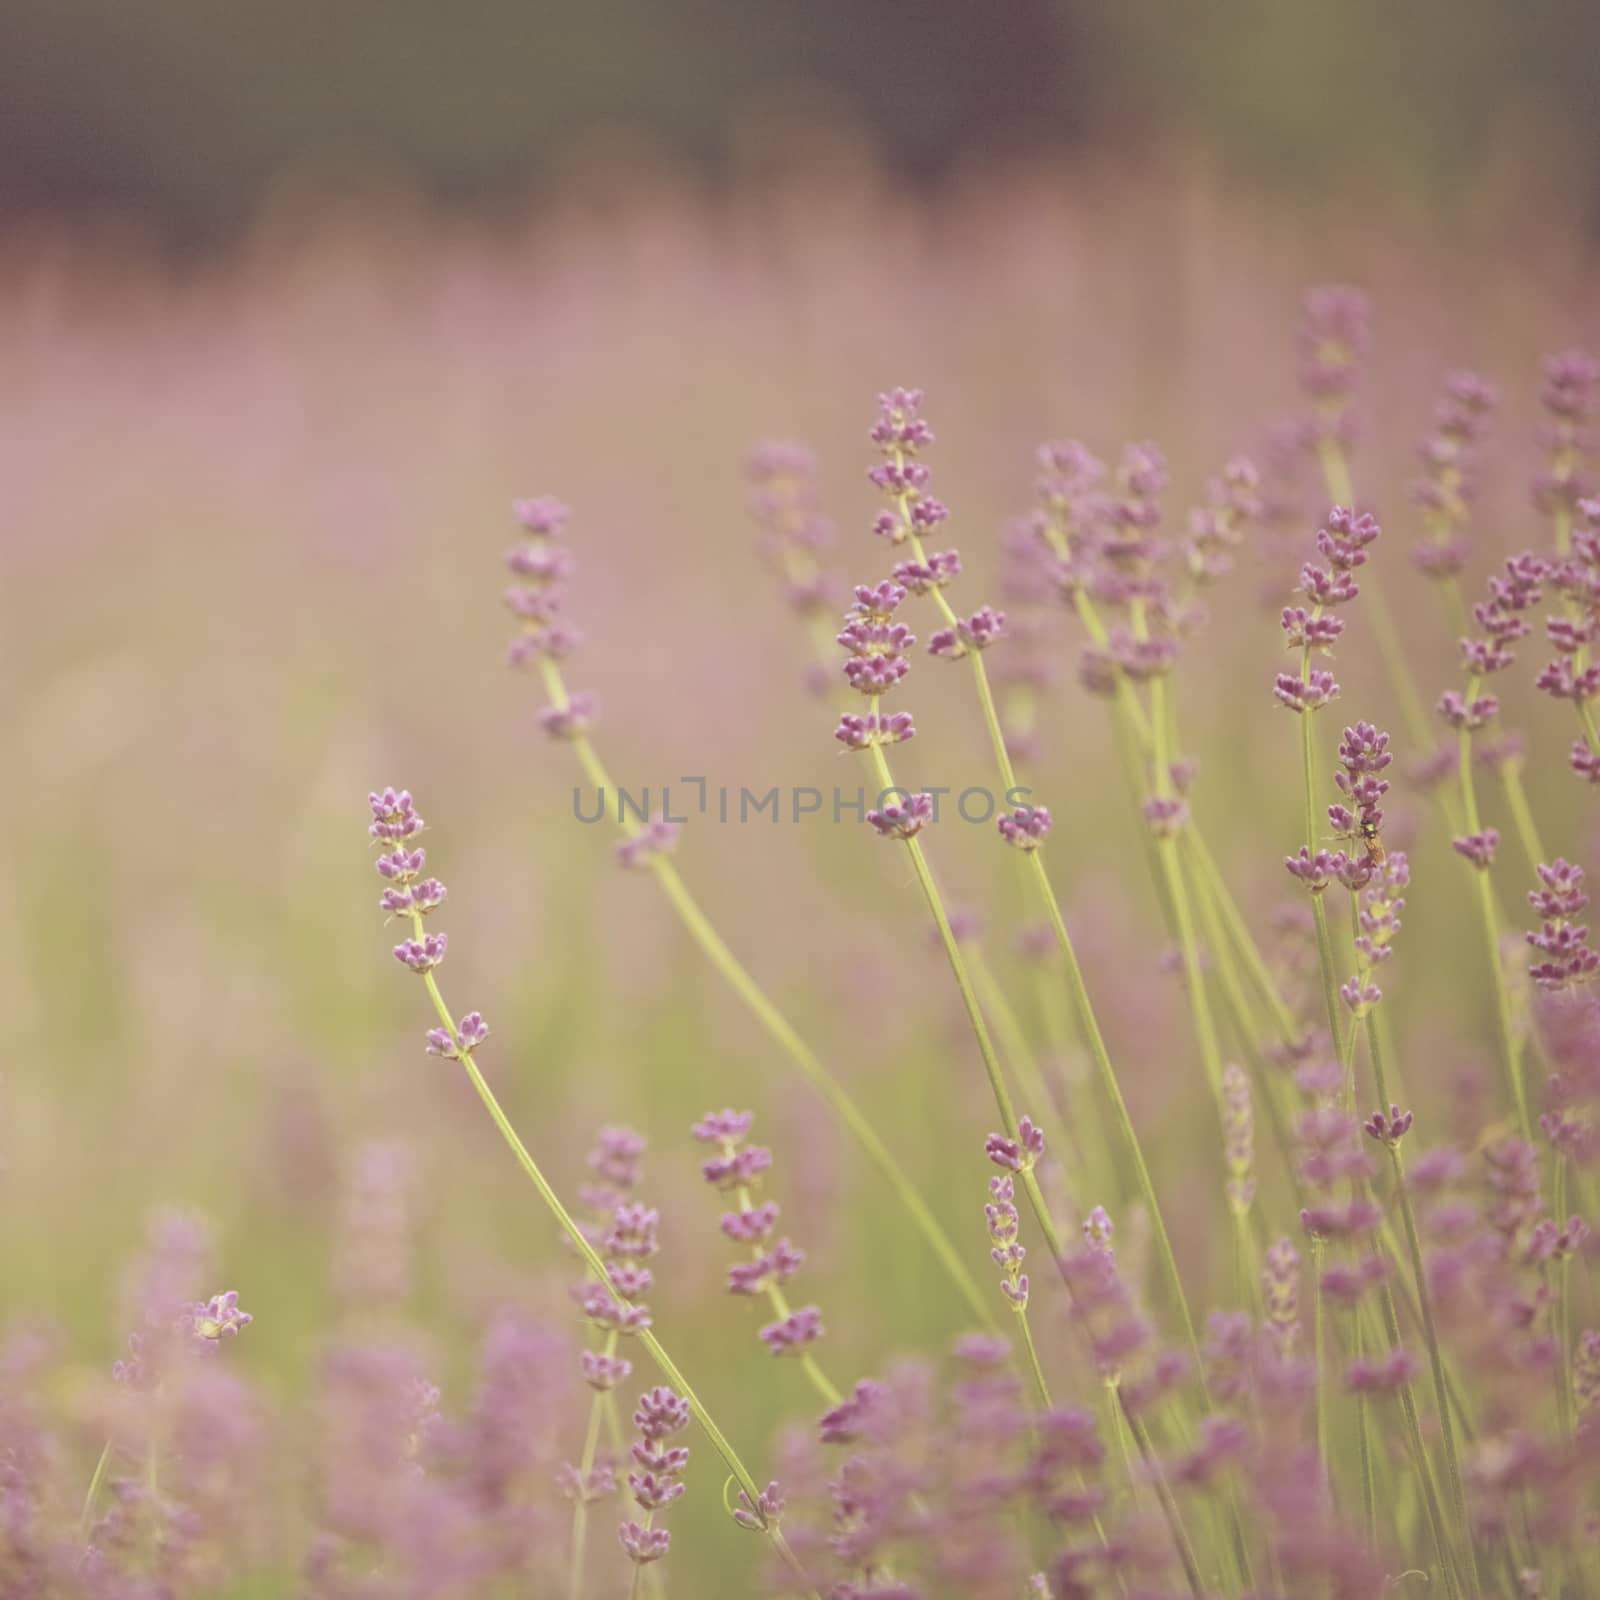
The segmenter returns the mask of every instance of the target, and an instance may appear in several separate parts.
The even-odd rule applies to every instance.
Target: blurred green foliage
[[[1505,147],[1534,147],[1545,171],[1587,221],[1600,194],[1592,152],[1600,94],[1600,9],[1579,0],[1513,5],[1504,0],[1217,0],[1177,7],[1168,0],[1013,0],[1001,9],[946,0],[908,10],[872,0],[818,0],[802,6],[731,0],[594,0],[580,8],[531,0],[359,0],[216,4],[211,0],[3,0],[0,16],[0,208],[55,212],[113,209],[188,241],[210,241],[247,220],[281,181],[337,187],[392,183],[486,207],[537,188],[603,135],[628,134],[630,151],[688,161],[725,178],[760,162],[771,128],[857,132],[902,172],[931,176],[994,149],[1118,145],[1174,133],[1222,148],[1233,161],[1298,191],[1377,181],[1432,204],[1445,201]]]

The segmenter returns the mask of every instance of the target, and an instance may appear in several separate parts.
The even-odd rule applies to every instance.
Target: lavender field
[[[396,197],[344,210],[288,198],[217,256],[178,263],[132,232],[39,226],[0,245],[0,1214],[0,1597],[717,1597],[1600,1596],[1600,936],[1588,942],[1585,875],[1600,872],[1600,275],[1582,228],[1511,180],[1454,215],[1362,198],[1272,199],[1191,157],[996,160],[915,192],[843,140],[737,189],[602,158],[540,208],[477,218]]]

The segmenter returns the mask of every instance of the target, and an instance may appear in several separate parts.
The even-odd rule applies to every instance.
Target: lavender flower
[[[1527,942],[1542,953],[1545,959],[1529,968],[1529,976],[1544,989],[1563,990],[1592,979],[1600,968],[1600,954],[1589,945],[1587,927],[1573,920],[1588,904],[1583,869],[1559,858],[1553,864],[1536,867],[1542,888],[1529,892],[1529,902],[1543,920],[1540,930],[1527,934]]]
[[[723,1213],[720,1230],[729,1239],[748,1246],[749,1257],[730,1266],[726,1280],[729,1293],[742,1296],[765,1295],[779,1320],[761,1329],[760,1336],[774,1354],[790,1353],[822,1336],[820,1314],[814,1306],[792,1314],[782,1290],[804,1262],[804,1254],[785,1236],[772,1241],[780,1210],[773,1200],[757,1205],[749,1190],[771,1166],[771,1152],[764,1147],[747,1146],[743,1142],[753,1123],[753,1113],[725,1110],[706,1114],[691,1130],[699,1141],[716,1145],[719,1153],[702,1164],[702,1175],[713,1187],[736,1198],[738,1210]]]

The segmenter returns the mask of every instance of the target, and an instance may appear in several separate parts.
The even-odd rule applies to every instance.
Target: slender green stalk
[[[1367,1396],[1363,1393],[1357,1395],[1357,1410],[1363,1526],[1366,1545],[1369,1551],[1377,1552],[1377,1516],[1375,1479],[1373,1466],[1370,1416]],[[1357,1319],[1354,1332],[1356,1353],[1358,1358],[1364,1354],[1362,1323]]]
[[[800,1358],[800,1365],[817,1393],[827,1406],[832,1407],[839,1405],[844,1396],[828,1376],[815,1356],[809,1351],[803,1351]],[[790,1317],[791,1309],[779,1283],[769,1275],[764,1280],[764,1291],[777,1319],[783,1321]],[[741,1210],[747,1212],[754,1208],[748,1188],[741,1185],[737,1191],[737,1200]],[[732,1141],[726,1141],[723,1147],[724,1155],[732,1156],[735,1147]],[[752,1255],[758,1258],[762,1255],[759,1245],[752,1245]]]
[[[692,895],[670,858],[654,853],[646,858],[655,878],[683,924],[710,963],[786,1056],[821,1096],[893,1190],[974,1315],[989,1329],[998,1329],[994,1308],[923,1196],[873,1127],[871,1120],[734,955]],[[589,738],[582,735],[570,742],[590,784],[601,793],[617,793]],[[542,657],[547,691],[557,708],[569,704],[568,691],[556,665]]]
[[[1052,1406],[1050,1391],[1040,1360],[1025,1306],[1020,1306],[1016,1313],[1017,1321],[1022,1337],[1031,1375],[1044,1410],[1049,1411]]]
[[[596,1248],[571,1216],[516,1131],[478,1067],[471,1049],[464,1049],[456,1022],[443,998],[432,970],[421,973],[429,999],[472,1085],[512,1153],[557,1222],[599,1284],[609,1282],[606,1266]],[[638,1329],[634,1334],[669,1384],[686,1400],[706,1436],[748,1498],[753,1515],[758,1516],[759,1488],[734,1448],[654,1332],[649,1327]],[[807,1575],[776,1524],[763,1523],[763,1531],[811,1600],[821,1600]],[[421,940],[425,932],[420,912],[410,913],[414,937]]]
[[[1067,966],[1069,985],[1080,1025],[1122,1135],[1132,1152],[1145,1200],[1199,1374],[1203,1372],[1197,1335],[1162,1213],[1136,1131],[1129,1116],[1055,892],[1037,850],[1029,850],[1029,864]],[[1019,788],[999,721],[980,650],[967,650],[988,734],[1007,794]],[[901,523],[919,562],[927,561],[904,495],[899,504]],[[932,594],[948,626],[955,626],[958,620],[941,589],[935,588]],[[872,747],[884,788],[895,787],[880,745]],[[1191,993],[1203,994],[1197,971],[1191,977]],[[1103,638],[1103,631],[1090,606],[1091,627]],[[1057,533],[1060,554],[1067,554],[1064,536]],[[1220,1093],[1220,1060],[1216,1064],[1216,1088]],[[918,859],[921,850],[913,838],[913,859]],[[1142,735],[1147,744],[1151,737],[1148,723]],[[931,889],[931,877],[924,886]]]
[[[102,1449],[87,1489],[79,1521],[80,1538],[87,1540],[92,1523],[95,1503],[110,1465],[114,1449],[113,1442],[108,1439]]]
[[[1521,757],[1514,757],[1500,764],[1500,775],[1513,821],[1528,868],[1529,877],[1533,878],[1539,865],[1548,861],[1521,777]]]
[[[1520,1052],[1515,1038],[1499,945],[1498,913],[1487,868],[1471,863],[1489,967],[1499,1047],[1509,1095],[1515,1108],[1523,1137],[1532,1143],[1533,1132]],[[1475,835],[1482,831],[1472,770],[1472,730],[1464,723],[1459,732],[1459,784],[1467,832]],[[1469,705],[1476,697],[1482,681],[1475,675],[1469,679],[1465,696]]]
[[[1145,1471],[1149,1475],[1178,1553],[1191,1592],[1200,1600],[1205,1592],[1195,1554],[1174,1497],[1149,1438],[1149,1434],[1141,1419],[1126,1409],[1119,1388],[1117,1392],[1117,1402],[1140,1455]]]
[[[1394,1195],[1400,1211],[1416,1295],[1416,1308],[1428,1356],[1445,1460],[1447,1486],[1462,1538],[1471,1552],[1472,1529],[1465,1496],[1451,1402],[1431,1302],[1415,1213],[1405,1176],[1403,1156],[1398,1142],[1387,1143],[1394,1182]],[[1389,1104],[1389,1087],[1380,1035],[1370,1014],[1366,1020],[1369,1046],[1380,1103]]]
[[[1573,1431],[1573,1403],[1571,1363],[1573,1350],[1572,1325],[1572,1301],[1570,1279],[1571,1253],[1569,1249],[1562,1254],[1558,1268],[1557,1301],[1555,1324],[1558,1346],[1556,1382],[1560,1425],[1563,1438],[1570,1442]],[[1566,1223],[1568,1175],[1566,1155],[1557,1153],[1554,1186],[1554,1217],[1557,1227],[1564,1227]]]
[[[1134,1167],[1138,1183],[1172,1295],[1183,1324],[1185,1336],[1200,1373],[1204,1372],[1196,1329],[1151,1174],[1096,1019],[1080,967],[1057,902],[1036,850],[1028,853],[1030,866],[1035,873],[1066,962],[1069,986],[1099,1079]]]
[[[584,1444],[579,1466],[579,1479],[574,1500],[568,1590],[570,1600],[580,1600],[582,1593],[587,1540],[588,1482],[595,1463],[602,1420],[604,1391],[597,1391],[592,1397]],[[614,1353],[617,1337],[614,1331],[607,1334],[606,1354]]]
[[[1198,869],[1196,877],[1230,943],[1271,1014],[1276,1031],[1285,1043],[1296,1042],[1300,1031],[1294,1015],[1285,1002],[1199,828],[1193,824],[1185,832],[1185,842]]]
[[[1314,1234],[1311,1239],[1312,1271],[1314,1290],[1314,1336],[1313,1353],[1315,1392],[1315,1421],[1316,1447],[1321,1478],[1325,1489],[1331,1495],[1333,1487],[1330,1459],[1328,1399],[1329,1391],[1326,1351],[1327,1336],[1325,1303],[1322,1282],[1325,1245],[1321,1236]]]
[[[1018,1120],[959,945],[950,928],[948,916],[919,838],[913,834],[904,840],[926,902],[934,920],[979,1050],[1006,1136],[1018,1138]],[[1019,1176],[1053,1261],[1066,1282],[1062,1240],[1032,1168],[1025,1165]],[[1196,1595],[1200,1595],[1198,1572],[1183,1521],[1164,1484],[1158,1489],[1172,1535]],[[881,745],[873,744],[871,752],[884,791],[899,790]],[[1126,1418],[1149,1468],[1160,1473],[1137,1418]],[[1082,976],[1072,955],[1070,941],[1062,938],[1070,973],[1076,985],[1082,987]],[[1185,1303],[1180,1301],[1198,1364],[1199,1351]],[[1052,894],[1049,898],[1053,916],[1059,925],[1060,917]],[[1161,1230],[1159,1211],[1151,1207],[1157,1230]],[[1087,1013],[1089,1026],[1094,1027],[1091,1009]],[[1038,852],[1028,852],[1036,865]],[[1197,1367],[1204,1387],[1203,1367]],[[1105,1055],[1102,1040],[1098,1053]]]
[[[1446,1533],[1410,1384],[1402,1384],[1398,1391],[1409,1444],[1422,1489],[1436,1559],[1442,1573],[1447,1593],[1453,1598],[1461,1595],[1461,1581]],[[1401,1344],[1400,1330],[1393,1297],[1387,1285],[1382,1285],[1380,1292],[1386,1328],[1391,1349],[1399,1350]],[[1473,1594],[1479,1593],[1474,1577]],[[1467,1551],[1471,1558],[1470,1540]]]
[[[1398,697],[1411,739],[1421,749],[1430,744],[1430,726],[1417,685],[1406,658],[1376,564],[1370,563],[1362,570],[1361,589],[1384,668]],[[1346,455],[1336,439],[1326,438],[1319,441],[1318,454],[1328,492],[1334,502],[1354,510],[1355,490]]]

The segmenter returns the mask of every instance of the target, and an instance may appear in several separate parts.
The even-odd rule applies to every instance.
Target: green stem
[[[1314,1342],[1313,1351],[1315,1394],[1315,1425],[1317,1454],[1321,1479],[1325,1490],[1331,1497],[1333,1489],[1330,1459],[1328,1400],[1328,1377],[1326,1363],[1326,1325],[1325,1298],[1322,1287],[1322,1269],[1325,1246],[1320,1236],[1313,1235],[1311,1243],[1314,1296]]]
[[[108,1439],[101,1452],[89,1483],[82,1509],[79,1525],[80,1537],[86,1541],[90,1532],[95,1502],[109,1468],[114,1449],[112,1441]]]
[[[656,855],[653,859],[657,881],[707,958],[796,1067],[824,1099],[891,1186],[975,1315],[990,1328],[997,1326],[993,1310],[948,1235],[913,1182],[879,1136],[868,1117],[731,953],[693,898],[671,860]]]
[[[870,1119],[738,960],[690,893],[672,861],[659,853],[648,858],[655,877],[684,926],[710,963],[788,1058],[824,1100],[890,1186],[973,1313],[986,1328],[999,1330],[994,1308],[919,1190],[877,1133]],[[577,759],[596,791],[617,792],[586,735],[572,740]],[[546,687],[558,707],[569,701],[564,681],[554,663],[543,657]]]
[[[592,1397],[573,1511],[568,1592],[572,1600],[579,1600],[582,1593],[586,1550],[588,1481],[595,1462],[602,1419],[602,1403],[605,1391],[597,1391]],[[606,1354],[614,1353],[617,1336],[613,1330],[607,1334]]]
[[[1182,1564],[1188,1585],[1196,1600],[1203,1600],[1204,1588],[1195,1554],[1174,1497],[1142,1421],[1123,1406],[1120,1387],[1117,1391],[1117,1400],[1146,1472],[1150,1478]]]
[[[471,1083],[510,1150],[551,1213],[599,1284],[610,1282],[603,1258],[569,1213],[521,1139],[479,1069],[471,1051],[463,1050],[457,1024],[442,996],[432,970],[422,973],[427,993]],[[648,1326],[633,1333],[667,1381],[689,1405],[698,1423],[754,1508],[761,1492],[734,1448],[653,1331]],[[820,1600],[809,1578],[775,1524],[763,1524],[763,1530],[811,1600]],[[415,937],[422,938],[423,926],[420,913],[411,913]]]
[[[1452,1597],[1460,1597],[1460,1579],[1444,1529],[1443,1520],[1414,1401],[1409,1384],[1402,1384],[1398,1391],[1409,1444],[1422,1489],[1436,1559],[1442,1573],[1447,1593]],[[1381,1288],[1381,1301],[1391,1350],[1401,1348],[1400,1330],[1392,1294],[1386,1285]]]
[[[1471,1566],[1474,1592],[1478,1584],[1472,1528],[1464,1490],[1452,1412],[1415,1216],[1404,1172],[1403,1159],[1398,1145],[1388,1146],[1417,1299],[1417,1306],[1428,1357],[1445,1461],[1447,1489],[1459,1529],[1459,1535]],[[1369,1045],[1374,1036],[1369,1027]]]
[[[1520,758],[1511,758],[1500,767],[1502,782],[1522,850],[1527,862],[1529,878],[1534,876],[1539,865],[1548,862],[1521,776]]]
[[[1052,1406],[1050,1391],[1040,1360],[1025,1307],[1019,1307],[1016,1314],[1033,1380],[1044,1410],[1049,1411]]]
[[[1532,1143],[1533,1133],[1520,1053],[1514,1035],[1499,945],[1500,941],[1497,907],[1487,869],[1468,862],[1473,873],[1490,976],[1500,1052],[1510,1098],[1516,1110],[1523,1138]],[[1459,732],[1459,783],[1467,833],[1476,835],[1482,831],[1472,770],[1471,729],[1463,724]],[[1466,698],[1470,706],[1477,694],[1481,680],[1475,676],[1468,680]]]
[[[1185,831],[1185,839],[1199,869],[1198,876],[1238,956],[1272,1015],[1276,1029],[1285,1043],[1293,1043],[1299,1038],[1299,1029],[1292,1011],[1283,1000],[1273,977],[1218,866],[1197,825],[1192,825]]]
[[[1155,1240],[1202,1384],[1204,1369],[1197,1333],[1151,1174],[1090,1001],[1083,975],[1057,901],[1037,852],[1027,852],[1067,965],[1068,980],[1079,1021],[1105,1096],[1112,1109],[1121,1136],[1133,1161],[1140,1192],[1149,1216]]]

